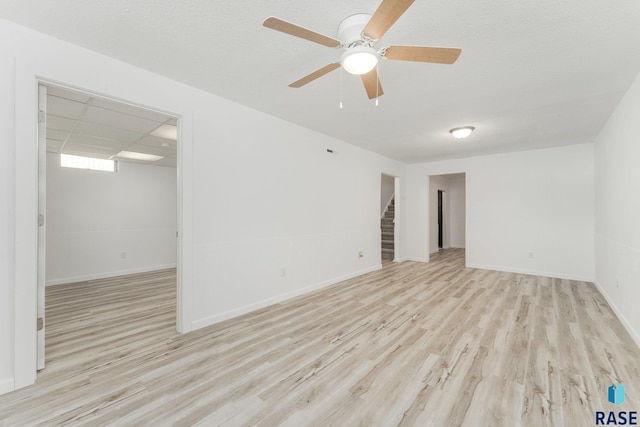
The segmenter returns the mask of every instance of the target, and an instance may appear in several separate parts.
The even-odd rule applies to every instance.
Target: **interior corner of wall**
[[[640,348],[640,331],[635,330],[635,329],[615,303],[615,302],[605,289],[596,278],[593,282],[596,287],[601,294],[605,299],[609,305],[616,316],[622,324],[625,329],[629,334],[639,348]]]

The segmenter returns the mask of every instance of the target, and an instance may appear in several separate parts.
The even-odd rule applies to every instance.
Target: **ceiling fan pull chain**
[[[380,85],[379,70],[379,64],[380,63],[376,64],[376,80],[377,78],[376,85],[376,93],[375,106],[378,107],[379,103],[379,89]]]
[[[343,84],[342,86],[343,78],[343,71],[341,66],[340,70],[339,87],[339,107],[342,111],[343,107],[343,103],[342,101],[343,93]]]

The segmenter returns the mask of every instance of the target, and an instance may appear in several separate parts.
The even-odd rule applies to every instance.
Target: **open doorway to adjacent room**
[[[400,219],[399,212],[399,204],[396,199],[400,193],[399,187],[400,183],[399,178],[391,175],[381,174],[381,181],[380,202],[381,242],[381,263],[383,264],[391,262],[398,259],[399,237],[399,223]]]
[[[466,246],[466,202],[466,176],[464,172],[455,174],[435,175],[429,176],[429,253],[433,254],[453,249],[463,250]]]
[[[113,342],[113,351],[123,351],[127,339],[140,339],[161,326],[176,328],[176,295],[178,287],[178,187],[177,183],[178,137],[178,118],[158,111],[51,84],[39,84],[38,154],[39,162],[38,291],[38,369],[43,369],[47,363],[70,357],[98,358],[90,349],[98,342]]]

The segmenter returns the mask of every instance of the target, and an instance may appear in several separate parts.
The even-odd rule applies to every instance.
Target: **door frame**
[[[38,157],[38,226],[37,230],[38,236],[37,279],[37,371],[45,368],[45,330],[46,326],[45,307],[46,265],[46,256],[47,192],[47,149],[46,145],[47,107],[46,103],[48,94],[46,85],[38,84],[38,127],[37,131]]]
[[[15,204],[14,208],[15,232],[14,236],[13,349],[14,374],[13,389],[18,389],[34,383],[37,377],[37,338],[38,210],[38,149],[37,144],[38,106],[38,85],[58,86],[164,113],[178,118],[177,187],[177,279],[176,328],[178,332],[185,333],[193,330],[191,304],[193,284],[193,234],[192,225],[188,220],[193,215],[193,182],[192,169],[185,167],[193,162],[193,111],[186,108],[181,112],[159,107],[148,106],[141,102],[130,101],[108,93],[85,88],[38,74],[36,65],[25,61],[15,60],[15,91],[13,95],[15,102],[14,131],[15,143]],[[152,97],[167,105],[174,105],[170,95]],[[112,89],[108,82],[100,82],[88,78],[92,83],[101,84],[108,92]],[[139,97],[145,94],[137,93]]]
[[[444,249],[444,198],[445,191],[438,188],[437,193],[437,210],[438,232],[438,247],[440,251]]]

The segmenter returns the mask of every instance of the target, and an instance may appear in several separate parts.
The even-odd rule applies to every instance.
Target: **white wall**
[[[405,165],[149,72],[0,20],[0,86],[3,90],[0,117],[16,119],[0,121],[0,129],[6,154],[0,161],[8,180],[0,183],[0,197],[9,201],[0,211],[0,232],[16,232],[15,261],[2,257],[0,301],[14,301],[13,323],[0,323],[0,384],[14,380],[16,388],[35,381],[35,317],[36,179],[36,76],[153,108],[181,117],[178,128],[181,135],[179,176],[182,202],[178,225],[181,230],[182,262],[178,328],[188,331],[345,278],[380,267],[379,201],[381,173],[404,177]],[[10,102],[3,94],[16,92],[15,102]],[[357,258],[360,251],[365,253],[364,259]]]
[[[640,311],[637,306],[640,299],[640,147],[636,130],[640,119],[640,74],[622,100],[597,138],[595,143],[596,211],[595,233],[596,245],[596,281],[602,292],[636,341],[640,346]]]
[[[47,213],[46,276],[47,284],[58,284],[171,267],[176,266],[177,194],[177,172],[174,168],[123,162],[119,162],[119,172],[113,173],[60,167],[60,154],[47,153]]]
[[[466,265],[473,267],[528,273],[547,276],[581,279],[592,281],[594,277],[594,209],[593,144],[581,144],[563,147],[412,165],[408,169],[406,220],[411,233],[407,234],[406,252],[408,259],[427,260],[429,244],[428,235],[428,176],[462,172],[466,172]]]
[[[383,174],[381,177],[381,186],[380,209],[380,215],[382,215],[392,198],[394,194],[395,188],[395,177]]]
[[[459,248],[465,248],[465,241],[466,205],[465,175],[453,177],[449,181],[449,191],[448,196],[450,211],[450,228],[449,243],[450,247]]]
[[[0,125],[0,150],[3,154],[0,158],[0,394],[13,389],[13,354],[14,302],[14,223],[10,220],[14,215],[15,204],[14,191],[14,173],[15,169],[14,160],[14,146],[15,134],[11,126]],[[14,123],[14,80],[15,64],[10,61],[0,61],[0,115],[3,119],[0,123]]]
[[[230,114],[223,120],[229,127],[197,126],[196,140],[211,141],[198,147],[198,157],[213,159],[221,155],[238,161],[212,168],[207,165],[195,165],[196,176],[204,172],[198,168],[206,166],[208,178],[194,181],[194,194],[211,194],[211,197],[197,197],[194,204],[194,229],[198,230],[194,243],[196,260],[194,273],[199,285],[199,299],[204,302],[194,306],[195,326],[203,326],[278,299],[282,296],[289,296],[379,267],[381,257],[379,224],[380,174],[388,165],[401,174],[402,166],[366,151],[238,106],[226,107]],[[195,116],[195,124],[211,122],[204,114]],[[248,119],[255,123],[250,128],[245,125]],[[366,253],[363,259],[357,258],[360,251]],[[334,154],[327,153],[326,148],[333,148]]]

